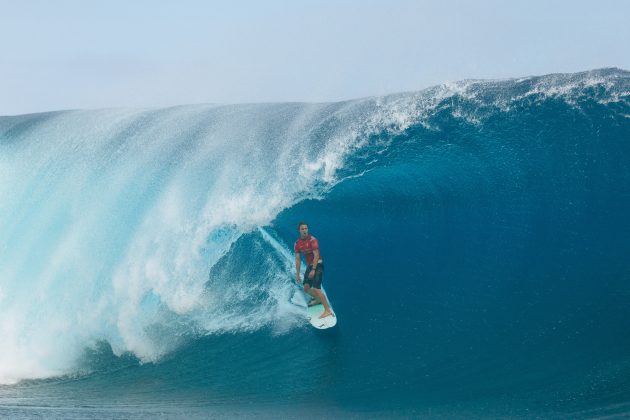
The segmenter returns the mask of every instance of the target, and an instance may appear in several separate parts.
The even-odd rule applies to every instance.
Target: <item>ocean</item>
[[[464,80],[413,92],[330,103],[212,104],[153,109],[74,110],[0,117],[0,418],[625,418],[630,414],[630,72],[618,69],[598,70],[501,80]],[[293,246],[301,220],[318,239],[325,264],[324,285],[338,317],[337,327],[320,331],[309,326],[304,309],[291,302],[302,293],[295,283]]]

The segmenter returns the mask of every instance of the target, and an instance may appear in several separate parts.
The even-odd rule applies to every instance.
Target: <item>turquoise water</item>
[[[268,417],[473,417],[488,416],[584,418],[627,414],[630,400],[630,316],[630,241],[630,72],[608,68],[589,72],[499,81],[465,81],[411,93],[328,104],[275,104],[177,107],[169,109],[69,111],[0,118],[0,358],[0,414],[16,417],[113,418]],[[339,319],[336,328],[315,331],[291,300],[295,292],[292,248],[298,220],[307,220],[326,257],[325,286]]]

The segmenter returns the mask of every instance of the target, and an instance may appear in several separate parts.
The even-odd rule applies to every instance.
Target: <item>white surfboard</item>
[[[307,307],[307,316],[311,325],[318,329],[326,329],[335,326],[337,322],[337,318],[331,304],[330,300],[322,287],[321,291],[326,295],[331,311],[333,314],[324,318],[318,318],[324,312],[324,308],[322,304]]]

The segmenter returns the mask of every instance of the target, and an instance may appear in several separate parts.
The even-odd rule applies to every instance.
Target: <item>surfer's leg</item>
[[[321,290],[321,286],[323,279],[323,264],[319,264],[314,275],[313,279],[310,279],[309,282],[310,290],[313,291],[313,295],[322,303],[324,307],[324,311],[319,318],[323,318],[327,316],[332,315],[329,304],[325,295]]]
[[[309,283],[304,283],[304,292],[309,295],[314,299],[319,299],[317,294],[315,292],[316,289],[312,288]]]
[[[322,303],[324,307],[324,311],[319,318],[323,318],[327,316],[332,315],[329,304],[325,295],[321,290],[321,286],[323,279],[323,266],[321,263],[316,270],[315,275],[312,280],[312,287],[309,289],[312,290],[318,300]]]
[[[314,293],[313,282],[316,279],[311,279],[309,276],[310,271],[312,270],[312,266],[309,265],[304,275],[303,286],[305,293],[312,297],[311,301],[307,303],[310,306],[317,304],[321,302],[316,294]]]
[[[327,316],[332,315],[329,304],[325,295],[320,289],[311,288],[311,290],[315,293],[317,297],[322,303],[324,307],[324,311],[320,316],[319,318],[323,318]]]

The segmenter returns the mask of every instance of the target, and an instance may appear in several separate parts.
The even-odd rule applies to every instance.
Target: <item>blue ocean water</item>
[[[331,418],[625,417],[630,411],[630,72],[617,69],[496,81],[462,81],[415,92],[335,103],[297,104],[196,105],[162,109],[122,109],[67,111],[0,118],[0,415],[19,417],[106,418],[284,417]],[[319,332],[308,325],[303,309],[290,302],[299,290],[293,282],[293,245],[299,220],[306,220],[321,244],[326,266],[324,284],[339,318],[336,328]]]

